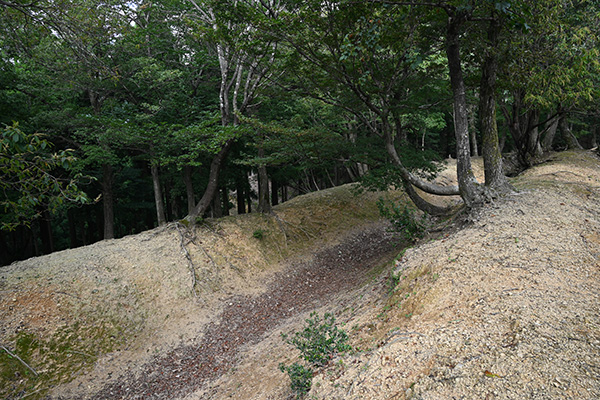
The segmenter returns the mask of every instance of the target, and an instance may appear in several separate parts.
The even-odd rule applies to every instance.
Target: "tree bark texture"
[[[542,141],[542,147],[543,151],[551,151],[554,140],[557,130],[559,122],[559,118],[555,116],[555,118],[551,120],[546,123],[545,131],[545,135]]]
[[[460,29],[465,20],[465,15],[458,12],[448,18],[446,50],[447,55],[450,79],[454,102],[454,122],[456,142],[457,160],[457,173],[460,195],[467,206],[471,207],[484,201],[481,190],[472,170],[470,156],[468,124],[468,116],[465,86],[461,65],[459,37],[460,35]]]
[[[279,204],[279,186],[277,182],[276,181],[272,179],[271,182],[271,204],[274,206]]]
[[[218,189],[218,183],[221,167],[226,157],[234,142],[234,139],[229,139],[223,146],[219,152],[213,157],[210,168],[208,185],[201,199],[191,212],[186,218],[189,222],[195,222],[196,218],[201,216],[206,212],[212,201]]]
[[[482,67],[482,75],[480,87],[480,103],[479,107],[482,136],[482,152],[484,163],[485,185],[495,190],[505,191],[511,187],[503,172],[503,166],[498,134],[496,102],[496,97],[495,95],[498,65],[495,50],[500,30],[500,26],[496,20],[491,20],[488,30],[488,51]]]
[[[236,179],[236,191],[237,209],[237,213],[240,214],[245,214],[246,212],[245,199],[245,194],[244,185],[241,178],[239,177],[237,178]],[[247,178],[244,172],[244,179],[248,179]]]
[[[228,216],[230,215],[229,208],[230,210],[229,204],[230,206],[228,192],[227,188],[225,184],[223,184],[220,191],[221,191],[222,209],[222,215],[224,216]]]
[[[540,158],[543,153],[540,141],[540,132],[538,126],[540,118],[540,111],[536,109],[531,111],[530,123],[529,121],[531,127],[528,131],[527,142],[527,152],[528,156],[534,159]]]
[[[155,162],[151,162],[151,172],[153,184],[154,197],[158,226],[162,226],[166,224],[165,212],[164,203],[161,185],[160,181],[159,168]]]
[[[477,111],[475,105],[468,106],[469,124],[470,142],[471,146],[470,148],[472,157],[479,157],[478,142],[476,128],[476,113]]]

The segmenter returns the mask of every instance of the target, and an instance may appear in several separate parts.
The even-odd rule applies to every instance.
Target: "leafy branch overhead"
[[[2,194],[0,205],[3,209],[4,215],[0,225],[2,229],[11,230],[22,224],[29,225],[33,219],[38,218],[45,205],[52,210],[67,202],[82,204],[89,203],[91,199],[77,186],[85,179],[90,180],[79,174],[69,178],[66,174],[76,160],[71,150],[60,150],[51,154],[52,145],[41,134],[27,134],[20,130],[18,124],[2,128],[0,142],[0,187]]]

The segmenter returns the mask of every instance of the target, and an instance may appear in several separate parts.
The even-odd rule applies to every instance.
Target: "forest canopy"
[[[404,187],[417,207],[433,215],[446,212],[420,198],[414,187],[438,196],[460,195],[467,208],[482,204],[512,189],[505,176],[538,163],[546,151],[597,146],[600,63],[599,45],[600,5],[592,0],[475,1],[471,0],[412,1],[177,0],[138,1],[0,0],[0,189],[0,264],[142,231],[173,221],[255,212],[269,212],[271,207],[296,195],[351,182],[360,182],[371,188]],[[443,158],[457,158],[458,186],[439,186],[430,182]],[[471,156],[482,156],[485,164],[485,182],[477,182],[470,169]]]

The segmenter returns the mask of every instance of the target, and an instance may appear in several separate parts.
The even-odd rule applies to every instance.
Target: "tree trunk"
[[[502,158],[498,134],[496,102],[495,94],[497,74],[497,57],[495,51],[500,27],[496,20],[491,20],[488,30],[488,53],[484,61],[482,68],[482,75],[480,87],[480,103],[479,107],[480,117],[480,122],[482,133],[482,150],[484,162],[485,185],[491,188],[502,192],[511,188],[503,172]]]
[[[595,124],[591,129],[591,139],[590,146],[592,149],[598,147],[597,136],[598,128]]]
[[[478,157],[479,155],[478,147],[478,143],[476,131],[476,115],[477,111],[475,105],[468,106],[468,112],[470,139],[471,149],[470,147],[472,157]]]
[[[282,188],[281,201],[282,203],[287,201],[288,199],[288,187],[287,185],[283,185]]]
[[[210,206],[211,211],[210,213],[212,218],[219,218],[223,216],[221,199],[219,193],[220,195],[221,190],[217,189]]]
[[[236,191],[237,209],[237,213],[240,214],[245,214],[246,212],[245,199],[244,186],[241,177],[238,176],[236,179]],[[245,172],[243,175],[244,175],[245,179],[247,179]]]
[[[262,164],[258,168],[259,197],[258,208],[258,212],[265,213],[271,213],[271,206],[269,196],[270,195],[269,188],[269,181],[266,166]],[[258,150],[258,158],[264,158],[264,149],[261,145]]]
[[[158,166],[155,162],[151,162],[151,173],[152,177],[154,194],[155,204],[158,226],[162,226],[166,224],[164,205],[163,196],[161,186]]]
[[[466,16],[462,13],[458,13],[449,17],[447,28],[447,37],[446,50],[448,61],[449,72],[454,102],[454,122],[456,142],[457,160],[457,174],[460,194],[467,207],[471,207],[484,202],[483,193],[473,173],[471,166],[469,142],[468,121],[468,117],[465,86],[462,72],[460,54],[460,47],[459,43],[460,29],[465,20]]]
[[[425,192],[432,194],[445,196],[450,195],[458,195],[459,193],[458,187],[454,186],[442,186],[436,185],[420,180],[408,171],[404,166],[396,150],[391,132],[388,125],[384,123],[383,130],[385,142],[385,146],[388,154],[392,160],[392,163],[398,167],[400,171],[403,180],[409,182]]]
[[[404,181],[404,186],[405,190],[409,197],[416,207],[428,214],[436,216],[447,215],[452,209],[452,207],[445,208],[437,206],[429,202],[424,199],[417,193],[412,184]]]
[[[545,135],[542,141],[542,147],[543,151],[551,151],[555,136],[558,127],[559,121],[559,117],[555,117],[555,118],[551,120],[546,123],[545,131],[546,131]]]
[[[104,225],[103,238],[106,239],[114,239],[114,200],[113,185],[114,181],[113,172],[113,167],[109,164],[103,164],[103,179],[102,184],[103,206],[103,215]]]
[[[252,211],[252,190],[249,184],[245,188],[245,194],[247,206],[247,213],[251,213]]]
[[[540,141],[539,124],[540,115],[539,110],[535,109],[530,112],[529,127],[527,133],[527,153],[530,158],[535,161],[543,154],[543,152]]]
[[[190,222],[195,222],[196,218],[201,217],[206,211],[210,205],[217,191],[220,171],[223,163],[234,142],[234,139],[229,139],[223,146],[219,152],[213,157],[210,168],[208,184],[202,197],[192,211],[185,219]]]
[[[568,149],[582,149],[582,147],[579,143],[577,139],[572,132],[568,125],[567,118],[566,114],[563,114],[560,119],[559,124],[559,129],[562,137],[566,144]]]
[[[273,179],[271,181],[271,204],[274,206],[279,204],[279,193],[278,195],[279,190],[279,186],[277,182]]]
[[[187,206],[188,214],[191,213],[195,205],[195,199],[193,186],[192,175],[192,166],[186,165],[183,170],[183,174],[184,182],[186,189]]]
[[[221,188],[222,202],[222,213],[225,217],[230,215],[229,199],[228,192],[226,185],[222,185],[224,186]]]

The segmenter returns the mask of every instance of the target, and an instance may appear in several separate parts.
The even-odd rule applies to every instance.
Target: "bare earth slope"
[[[344,360],[344,364],[352,366],[332,380],[325,374],[319,377],[311,394],[322,399],[599,399],[600,392],[600,160],[590,153],[556,154],[546,163],[526,172],[514,182],[521,191],[472,216],[473,223],[438,240],[410,249],[396,264],[395,270],[400,279],[396,294],[388,299],[390,310],[386,312],[380,327],[381,340],[373,350]]]
[[[379,194],[366,193],[355,198],[348,185],[295,198],[275,208],[271,216],[252,214],[207,221],[193,228],[175,224],[148,232],[27,260],[0,269],[0,344],[21,357],[38,375],[0,349],[0,398],[116,398],[172,398],[194,391],[236,365],[236,355],[240,346],[256,342],[264,332],[320,303],[329,291],[353,288],[375,262],[392,250],[394,242],[378,214],[375,202]],[[349,261],[340,268],[331,268],[335,263]]]
[[[519,192],[462,218],[446,223],[446,227],[391,261],[400,250],[377,217],[372,194],[356,199],[344,188],[312,194],[275,208],[277,217],[246,216],[210,222],[193,231],[176,226],[26,261],[0,270],[0,344],[17,351],[41,375],[34,379],[24,366],[0,352],[1,394],[9,398],[94,399],[290,399],[289,379],[276,368],[280,362],[291,363],[298,357],[280,338],[280,333],[300,329],[311,311],[333,312],[349,333],[357,352],[337,358],[313,379],[312,399],[600,399],[600,160],[590,152],[556,154],[548,161],[513,180]]]

